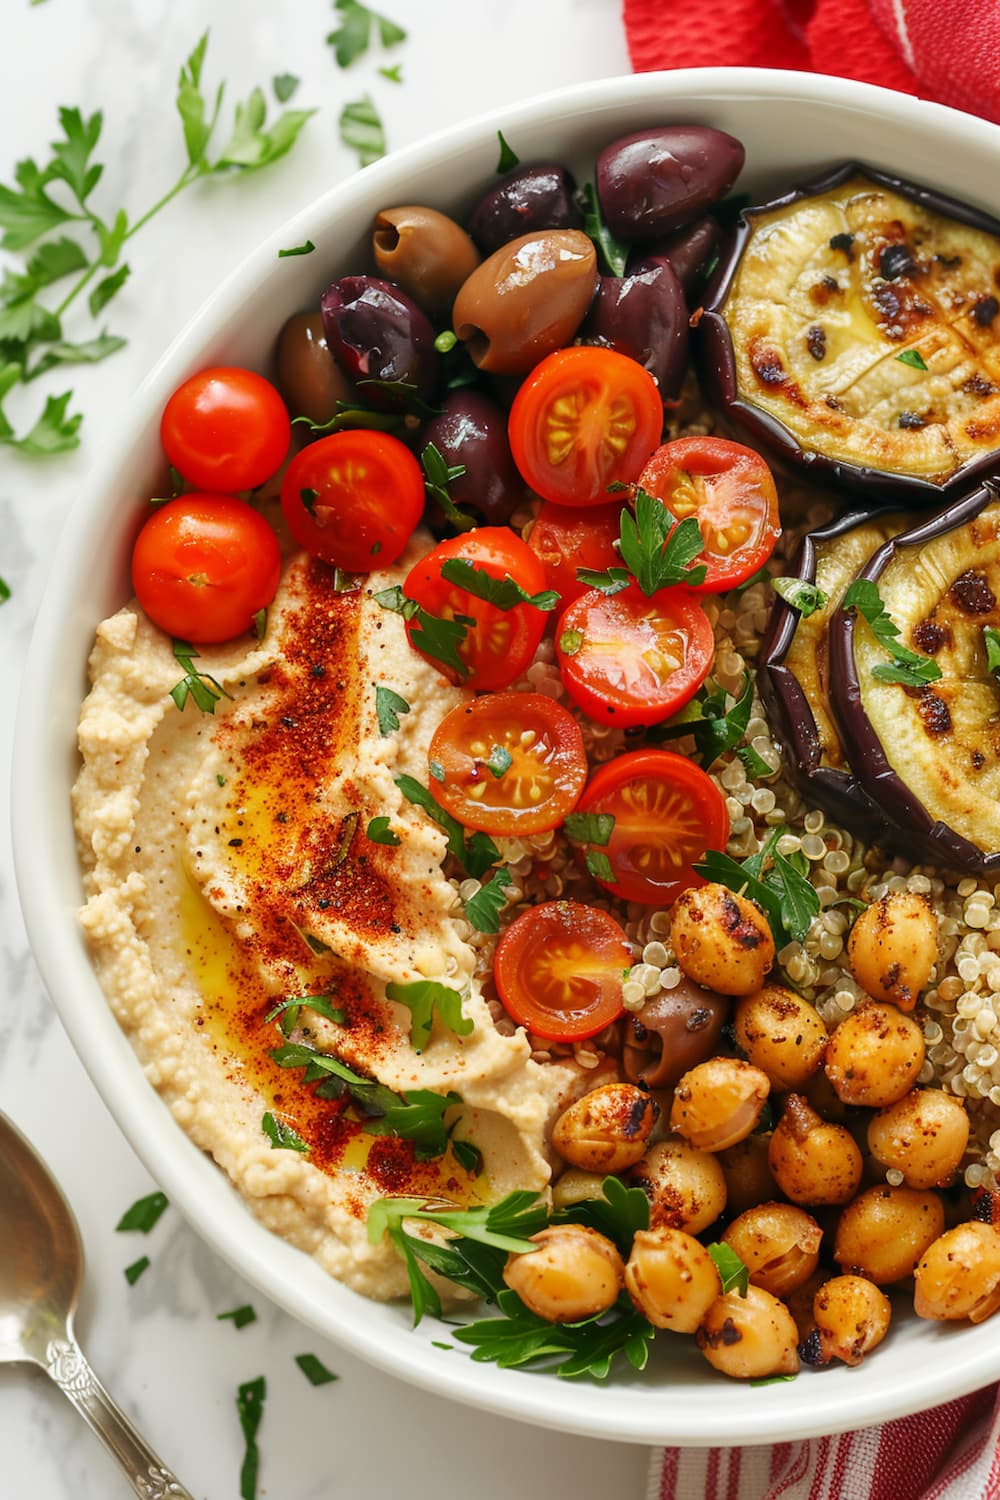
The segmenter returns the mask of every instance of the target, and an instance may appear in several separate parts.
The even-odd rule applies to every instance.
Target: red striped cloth
[[[839,1436],[765,1446],[725,1449],[657,1449],[652,1455],[647,1500],[1000,1500],[1000,1387],[991,1387],[921,1414]]]
[[[802,69],[869,82],[935,99],[1000,123],[1000,0],[714,0],[711,5],[695,0],[624,0],[624,16],[631,61],[635,71],[711,65],[735,65]]]

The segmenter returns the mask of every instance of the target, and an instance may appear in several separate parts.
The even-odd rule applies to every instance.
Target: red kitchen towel
[[[800,69],[864,81],[931,98],[1000,123],[1000,0],[716,0],[711,6],[697,0],[624,0],[624,19],[632,66],[637,71],[696,66],[732,65]]]
[[[646,1500],[999,1500],[1000,1485],[1000,1388],[994,1386],[914,1416],[839,1436],[765,1446],[725,1449],[656,1449],[653,1454]]]

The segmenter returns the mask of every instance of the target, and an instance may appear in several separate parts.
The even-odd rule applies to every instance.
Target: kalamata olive
[[[453,310],[454,330],[479,368],[498,374],[525,374],[547,355],[571,342],[586,314],[597,285],[596,252],[592,241],[578,230],[538,231],[519,237],[495,252],[472,273],[458,293]]]
[[[623,1066],[627,1080],[654,1089],[672,1088],[686,1072],[716,1053],[722,1028],[730,1011],[730,1001],[683,978],[675,988],[663,991],[648,1001],[639,1014],[630,1015],[624,1026]]]
[[[326,424],[336,413],[338,400],[347,402],[353,397],[351,384],[332,356],[326,342],[321,313],[305,311],[292,315],[281,328],[276,349],[277,383],[292,416],[305,416],[318,425]]]
[[[547,229],[582,228],[583,218],[574,198],[575,182],[568,170],[560,165],[543,164],[531,166],[520,166],[508,173],[484,195],[471,214],[468,224],[469,233],[484,254],[489,255],[506,243],[529,232]]]
[[[507,435],[507,418],[500,406],[482,393],[466,388],[453,391],[444,399],[441,412],[426,423],[420,435],[417,452],[421,452],[429,442],[436,447],[449,466],[464,466],[465,472],[448,484],[448,495],[460,509],[481,514],[490,525],[503,524],[525,497],[525,486],[511,456]]]
[[[670,126],[636,132],[607,145],[597,159],[597,193],[605,222],[615,236],[627,240],[649,238],[668,232],[694,219],[730,191],[744,163],[744,146],[732,136],[707,126]]]
[[[690,300],[698,291],[706,278],[719,244],[720,232],[717,220],[707,215],[648,246],[639,247],[629,259],[626,269],[628,276],[640,274],[658,264],[667,263],[680,282],[686,298]]]
[[[582,341],[609,347],[634,359],[648,370],[656,380],[663,398],[669,400],[678,394],[686,369],[688,346],[688,308],[680,282],[668,264],[664,262],[635,276],[601,278],[596,295],[580,332]]]
[[[452,218],[432,208],[414,205],[383,209],[376,215],[373,232],[373,255],[379,271],[399,285],[432,315],[442,316],[448,313],[459,287],[479,263],[479,255],[469,236]]]
[[[327,342],[336,359],[356,382],[375,380],[416,386],[418,395],[426,402],[433,397],[439,363],[434,344],[434,331],[427,317],[405,292],[389,282],[365,276],[348,276],[332,283],[323,294],[321,308]],[[376,388],[362,385],[360,395],[374,406],[387,407],[401,404]]]

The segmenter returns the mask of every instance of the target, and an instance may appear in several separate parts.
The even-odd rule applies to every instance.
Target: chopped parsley
[[[493,744],[485,763],[494,778],[499,779],[510,769],[513,759],[509,751],[501,745]]]
[[[502,131],[498,129],[497,134],[499,145],[499,155],[496,170],[497,174],[503,174],[512,170],[520,164],[520,158],[511,147],[505,138]]]
[[[191,643],[175,639],[172,643],[173,653],[184,674],[181,679],[169,693],[179,711],[183,711],[189,696],[202,712],[214,714],[216,704],[224,697],[231,699],[232,695],[212,676],[198,671],[194,666],[194,660],[201,655]]]
[[[259,1466],[259,1451],[256,1440],[262,1416],[266,1392],[266,1379],[262,1376],[239,1386],[236,1401],[237,1411],[245,1445],[245,1450],[240,1473],[240,1500],[255,1500]]]
[[[252,1305],[246,1304],[216,1315],[218,1321],[230,1320],[237,1330],[249,1325],[256,1321],[257,1317],[255,1310]]]
[[[399,715],[410,712],[410,706],[406,700],[392,690],[381,685],[377,685],[375,694],[376,702],[376,712],[380,733],[385,736],[400,729]]]
[[[474,527],[477,523],[474,518],[459,510],[449,493],[448,486],[466,473],[465,465],[450,465],[437,447],[429,441],[422,450],[420,458],[425,477],[425,490],[427,497],[438,505],[446,519],[458,529],[464,531]],[[456,336],[449,331],[438,336],[434,343],[439,352],[445,353],[456,344]]]
[[[311,1353],[304,1353],[295,1356],[295,1362],[312,1386],[321,1386],[338,1380],[339,1376],[328,1369],[322,1361],[315,1355]]]
[[[124,1213],[116,1226],[116,1232],[124,1232],[137,1231],[148,1234],[154,1227],[168,1206],[168,1199],[162,1192],[157,1191],[134,1202]]]
[[[359,166],[364,167],[383,157],[386,151],[386,138],[381,118],[370,96],[366,93],[361,98],[345,103],[339,117],[340,138],[343,144],[357,153]]]
[[[987,667],[989,672],[995,674],[1000,672],[1000,632],[995,627],[987,626],[983,628],[984,643],[987,651]]]
[[[128,1266],[124,1270],[124,1275],[130,1286],[134,1285],[143,1274],[149,1267],[151,1263],[148,1256],[143,1256]]]
[[[809,862],[800,850],[785,857],[777,851],[776,845],[788,830],[783,824],[771,830],[764,844],[757,853],[739,863],[721,851],[709,850],[693,868],[707,880],[718,882],[735,893],[745,895],[755,902],[765,913],[779,951],[792,941],[803,941],[820,909],[819,894],[808,877]]]
[[[388,982],[385,993],[388,999],[402,1004],[411,1010],[410,1043],[419,1055],[430,1040],[435,1015],[444,1027],[459,1036],[469,1035],[474,1029],[474,1021],[462,1013],[463,993],[433,980],[420,980],[410,983]]]
[[[560,636],[558,646],[565,656],[573,656],[579,651],[584,642],[584,636],[582,631],[570,628],[563,631]]]
[[[292,1126],[277,1117],[268,1110],[263,1116],[261,1122],[262,1131],[268,1138],[271,1144],[271,1149],[287,1149],[303,1154],[309,1154],[310,1147]]]
[[[11,598],[12,594],[11,588],[4,579],[0,576],[0,604],[7,602]]]
[[[749,1284],[749,1270],[741,1258],[728,1244],[717,1242],[707,1246],[708,1252],[719,1274],[723,1295],[735,1289],[741,1297],[746,1297]]]
[[[797,610],[801,618],[807,618],[829,602],[829,596],[814,584],[800,578],[792,577],[777,577],[772,580],[773,589],[785,603]]]
[[[903,351],[895,356],[898,361],[917,370],[925,371],[929,368],[918,350],[910,348]]]
[[[531,595],[508,574],[502,579],[495,578],[485,567],[460,557],[446,559],[441,565],[440,571],[443,578],[502,611],[508,611],[522,604],[528,604],[546,613],[559,607],[561,597],[556,590],[546,590]]]
[[[465,640],[467,629],[476,623],[472,617],[458,614],[451,620],[432,615],[414,600],[405,596],[401,586],[395,585],[374,594],[374,599],[382,608],[402,615],[404,620],[414,625],[410,635],[411,643],[426,656],[450,668],[462,682],[469,674],[469,668],[459,653],[459,648]]]
[[[335,0],[334,9],[340,14],[337,28],[326,36],[326,42],[332,48],[338,65],[345,69],[358,58],[366,54],[370,47],[373,27],[377,28],[379,39],[383,47],[390,48],[406,40],[407,32],[394,21],[356,0]]]
[[[610,814],[588,813],[571,813],[566,816],[563,825],[564,831],[571,842],[585,847],[585,865],[589,873],[597,879],[613,885],[616,881],[616,876],[608,855],[603,851],[609,843],[616,819]]]
[[[315,251],[315,243],[308,239],[303,244],[289,248],[279,249],[278,254],[278,258],[283,258],[294,257],[311,254]]]
[[[710,681],[699,692],[669,723],[653,728],[652,737],[658,740],[670,739],[689,735],[693,737],[703,767],[708,769],[727,751],[741,745],[750,720],[753,696],[753,678],[747,670],[738,696],[730,695],[721,686]],[[737,752],[745,762],[752,757],[749,769],[759,775],[772,775],[772,771],[750,747],[742,746]]]
[[[500,926],[499,918],[506,905],[505,889],[513,882],[507,867],[500,866],[494,872],[490,880],[482,884],[479,890],[464,903],[464,916],[477,931],[488,934],[498,934]]]
[[[272,77],[272,89],[276,99],[280,103],[285,103],[296,91],[301,81],[297,76],[289,73],[283,73]]]
[[[635,515],[625,508],[621,512],[619,550],[625,567],[613,566],[606,570],[577,569],[577,578],[591,588],[595,588],[610,596],[622,591],[635,581],[646,596],[651,598],[658,590],[680,583],[694,587],[704,581],[708,570],[704,564],[694,565],[694,561],[705,549],[698,521],[692,516],[678,522],[660,500],[640,488],[635,493]]]
[[[420,807],[443,829],[447,837],[448,849],[472,877],[481,879],[490,868],[499,862],[500,853],[490,837],[482,832],[474,832],[467,839],[464,827],[436,801],[431,792],[409,774],[395,778],[395,784],[410,803]]]
[[[587,182],[581,189],[584,217],[584,231],[593,242],[609,275],[616,277],[624,277],[630,246],[613,235],[604,221],[594,183]]]
[[[390,818],[385,815],[379,815],[372,819],[367,826],[366,835],[371,842],[382,845],[394,847],[399,846],[401,841],[398,835],[390,829]]]
[[[899,640],[900,631],[889,615],[875,583],[870,580],[861,578],[852,582],[843,597],[842,608],[856,607],[863,616],[876,639],[891,657],[891,665],[881,664],[872,668],[872,676],[880,680],[907,686],[922,686],[939,679],[942,675],[940,666],[931,658],[913,651]]]

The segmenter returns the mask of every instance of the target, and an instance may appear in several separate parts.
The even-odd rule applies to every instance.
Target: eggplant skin
[[[971,489],[982,474],[1000,472],[1000,221],[927,190],[851,162],[820,182],[745,212],[729,255],[712,280],[697,334],[703,379],[737,424],[764,442],[836,481],[877,491],[871,498],[928,504]]]
[[[1000,484],[990,481],[981,489],[880,547],[858,576],[874,581],[904,645],[934,658],[942,671],[939,679],[917,688],[877,679],[871,670],[889,658],[856,610],[838,609],[830,624],[830,691],[836,720],[854,774],[890,819],[893,833],[884,840],[914,857],[948,868],[988,874],[1000,873],[1000,685],[988,669],[984,627],[1000,628]]]

